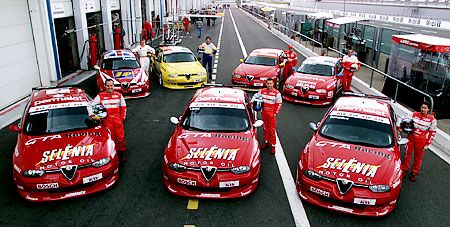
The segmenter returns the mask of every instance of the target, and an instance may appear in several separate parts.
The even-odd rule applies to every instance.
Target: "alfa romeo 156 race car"
[[[185,47],[175,46],[162,46],[156,50],[156,57],[153,62],[154,71],[158,77],[160,85],[172,89],[176,89],[197,88],[203,86],[207,81],[207,77],[206,70],[198,60],[198,58],[193,54],[191,50]]]
[[[328,105],[333,103],[339,93],[342,89],[342,85],[340,80],[337,76],[342,69],[340,65],[340,61],[338,58],[323,56],[317,56],[313,57],[310,57],[305,60],[294,74],[288,78],[283,87],[282,96],[285,100],[298,103],[313,105]]]
[[[232,84],[237,84],[244,85],[250,87],[264,87],[267,79],[271,77],[276,85],[282,72],[283,66],[279,66],[284,62],[285,55],[283,50],[263,48],[264,49],[256,49],[250,53],[246,59],[241,59],[241,63],[233,72],[231,80]]]
[[[114,83],[114,90],[121,93],[126,98],[138,98],[150,95],[150,82],[149,77],[143,69],[133,53],[129,50],[111,50],[104,53],[100,61],[100,65],[95,67],[99,71],[97,77],[97,86],[100,91],[105,91],[105,86],[104,84],[106,79],[113,79]]]
[[[242,197],[250,195],[256,189],[259,182],[260,168],[260,152],[257,140],[256,127],[263,125],[261,120],[255,120],[255,112],[251,109],[250,100],[242,90],[227,88],[207,87],[197,91],[186,110],[180,118],[172,117],[171,122],[177,125],[175,130],[164,152],[163,165],[163,179],[165,187],[172,193],[181,196],[217,199]]]
[[[408,139],[404,138],[400,139],[396,126],[395,114],[390,104],[386,101],[362,97],[341,97],[336,102],[334,106],[328,110],[323,119],[318,124],[310,123],[311,128],[316,131],[301,153],[298,164],[296,184],[300,198],[307,202],[329,209],[341,212],[364,216],[384,216],[391,212],[397,204],[402,184],[400,164],[400,146],[407,143]]]
[[[81,88],[66,87],[33,90],[30,100],[26,108],[20,124],[11,125],[10,130],[19,134],[12,159],[13,165],[13,177],[20,196],[30,201],[37,202],[58,200],[72,198],[97,192],[111,187],[119,178],[118,161],[114,143],[111,138],[107,129],[97,121],[90,120],[88,112],[89,98]]]

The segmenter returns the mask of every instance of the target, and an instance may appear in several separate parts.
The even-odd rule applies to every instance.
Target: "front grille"
[[[85,184],[81,184],[70,187],[60,188],[53,189],[49,189],[41,190],[35,189],[32,191],[39,192],[58,193],[68,193],[81,190],[87,188],[88,188],[92,186],[99,181],[94,181],[96,182],[93,182]]]
[[[209,192],[226,192],[230,191],[236,187],[231,188],[227,188],[211,187],[205,187],[189,186],[183,185],[183,186],[192,191]]]
[[[359,209],[363,209],[370,206],[367,205],[357,204],[349,202],[346,202],[339,200],[331,198],[318,195],[317,195],[322,201],[331,203],[338,206],[346,207],[350,207]]]

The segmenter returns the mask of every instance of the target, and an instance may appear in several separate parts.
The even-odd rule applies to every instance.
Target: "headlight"
[[[240,167],[235,167],[231,169],[231,172],[235,174],[240,174],[245,173],[250,171],[250,167],[248,166],[238,166]]]
[[[137,85],[140,86],[144,86],[145,84],[145,82],[137,82]]]
[[[317,89],[316,92],[321,94],[325,94],[326,92],[326,90],[324,89]]]
[[[111,161],[110,160],[109,158],[103,158],[101,159],[96,161],[92,163],[92,166],[96,168],[98,168],[107,164]]]
[[[177,78],[178,75],[176,74],[169,74],[169,78]]]
[[[241,78],[241,75],[235,74],[232,76],[235,78]]]
[[[323,177],[321,175],[311,170],[305,170],[304,173],[305,176],[313,180],[319,180]]]
[[[202,76],[206,76],[206,73],[204,72],[199,72],[198,75],[204,77]]]
[[[42,170],[26,170],[25,172],[24,170],[23,176],[28,177],[40,177],[44,175],[44,171]]]
[[[265,81],[269,78],[263,77],[261,78],[260,79],[260,80]]]
[[[369,186],[369,189],[373,192],[388,192],[390,191],[390,187],[387,185],[373,185]]]
[[[294,86],[290,84],[286,84],[285,87],[285,88],[289,89],[293,89],[294,87]]]
[[[169,168],[172,170],[179,172],[184,172],[187,168],[186,166],[176,163],[171,163],[170,165],[169,163]]]

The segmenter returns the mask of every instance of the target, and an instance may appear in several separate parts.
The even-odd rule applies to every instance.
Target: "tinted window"
[[[24,126],[25,133],[29,135],[35,135],[50,134],[57,133],[65,131],[77,130],[90,128],[96,126],[90,119],[89,121],[88,111],[86,106],[82,106],[80,107],[72,107],[68,108],[52,109],[39,112],[32,113],[28,113]]]
[[[306,74],[318,75],[325,76],[334,76],[334,67],[329,65],[313,63],[311,62],[304,62],[299,68],[297,71],[298,72]]]
[[[135,69],[140,67],[138,61],[136,60],[129,60],[119,59],[114,59],[110,58],[112,59],[104,59],[102,63],[102,69],[110,70],[129,69]]]
[[[393,133],[390,124],[375,121],[349,117],[337,116],[330,115],[326,120],[322,126],[320,130],[320,135],[330,139],[336,140],[348,143],[364,145],[364,146],[381,147],[391,147],[393,144]]]
[[[234,132],[247,131],[250,127],[249,119],[247,113],[245,109],[222,108],[210,107],[204,108],[190,108],[185,115],[183,119],[182,126],[183,128],[188,130],[207,131]]]
[[[277,58],[273,58],[260,56],[248,56],[246,60],[245,61],[246,64],[248,64],[263,65],[268,66],[275,66],[277,63]]]
[[[164,61],[167,63],[187,62],[192,62],[196,61],[196,60],[195,56],[191,53],[174,53],[170,54],[164,55]]]

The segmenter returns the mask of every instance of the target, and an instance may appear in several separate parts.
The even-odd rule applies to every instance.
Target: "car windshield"
[[[136,69],[140,67],[140,66],[137,60],[133,60],[129,59],[127,60],[119,58],[112,58],[108,59],[104,59],[102,63],[102,69],[109,70],[131,69]]]
[[[277,59],[275,58],[259,56],[248,56],[245,61],[246,64],[264,65],[267,66],[275,66],[277,63]]]
[[[167,63],[171,63],[188,62],[192,62],[196,61],[196,57],[191,53],[174,53],[170,54],[164,55],[164,61]]]
[[[73,107],[65,108],[53,109],[37,112],[32,112],[28,113],[24,126],[25,132],[27,135],[31,135],[33,136],[37,135],[50,134],[62,132],[66,131],[86,129],[94,127],[96,124],[89,119],[88,111],[86,106],[82,106],[78,107]]]
[[[338,116],[330,115],[326,120],[320,130],[320,135],[330,139],[341,141],[347,143],[356,144],[373,147],[379,147],[381,148],[392,147],[394,136],[390,125],[385,122],[380,122],[376,121],[350,117]]]
[[[182,128],[188,130],[203,131],[232,132],[240,132],[249,130],[250,126],[249,119],[245,109],[224,108],[208,107],[201,108],[193,107],[195,108],[190,107],[187,111],[183,119],[182,124]]]
[[[324,64],[312,63],[304,62],[299,68],[297,71],[298,72],[306,74],[318,75],[325,76],[334,76],[334,67],[329,65]]]

